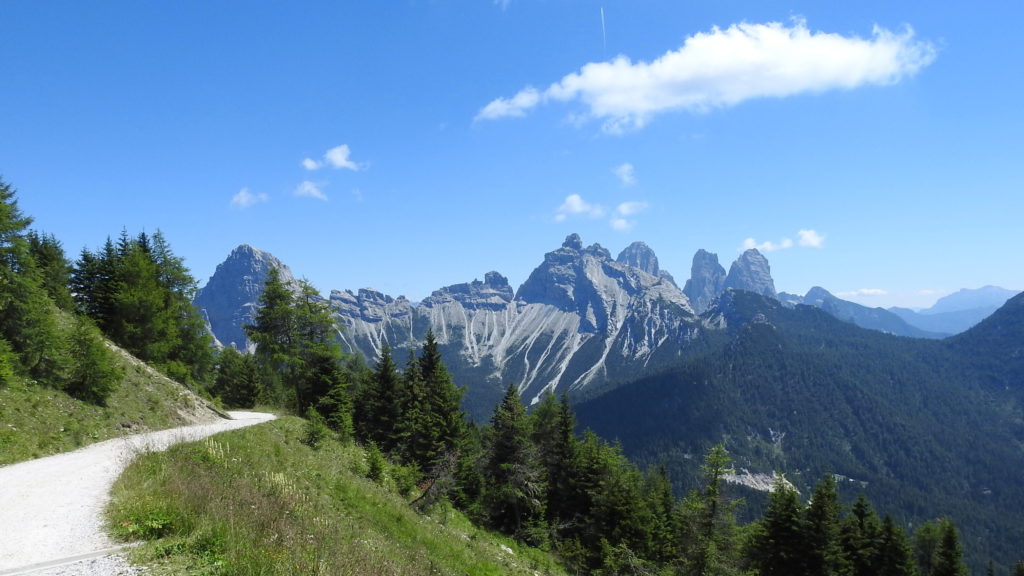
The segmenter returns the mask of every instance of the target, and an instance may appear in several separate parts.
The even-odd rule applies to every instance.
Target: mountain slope
[[[990,556],[1008,565],[1017,553],[1015,536],[1024,528],[1024,521],[1003,511],[1023,509],[1024,496],[1014,479],[1024,467],[1024,429],[1019,391],[1004,389],[1024,379],[1022,363],[1006,364],[1005,360],[1018,358],[1024,338],[1024,300],[1010,302],[996,318],[951,342],[899,338],[851,326],[813,307],[786,308],[776,301],[741,292],[727,293],[708,315],[724,318],[730,335],[728,343],[702,357],[577,405],[578,422],[605,437],[619,439],[628,455],[648,464],[668,463],[677,479],[693,475],[697,456],[715,442],[724,441],[740,468],[766,473],[781,471],[805,493],[827,471],[846,478],[843,490],[848,499],[862,489],[880,509],[914,524],[940,514],[952,516],[964,532],[975,566]],[[1008,366],[1002,374],[980,372],[967,358],[986,349],[987,366]]]
[[[838,319],[849,322],[861,327],[899,336],[904,336],[918,338],[945,338],[947,334],[929,332],[911,325],[894,312],[880,308],[871,308],[840,299],[821,287],[813,287],[802,297],[785,294],[779,296],[789,302],[803,304],[817,307],[827,312]]]
[[[964,289],[940,299],[931,308],[918,311],[902,308],[891,308],[890,310],[911,325],[927,331],[957,334],[967,330],[993,313],[1019,292],[993,286],[986,286],[978,289]]]

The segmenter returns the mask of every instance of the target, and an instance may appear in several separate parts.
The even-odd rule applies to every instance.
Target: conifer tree
[[[575,513],[575,503],[572,466],[576,456],[575,418],[569,405],[568,397],[563,395],[559,401],[551,394],[545,394],[532,412],[532,442],[537,449],[539,461],[544,471],[546,487],[546,521],[556,527],[562,522],[570,521]]]
[[[881,528],[879,518],[868,500],[862,493],[851,507],[850,513],[844,518],[841,527],[841,540],[845,556],[850,566],[852,576],[875,576],[878,572],[877,565],[881,535]]]
[[[364,443],[373,443],[383,452],[387,453],[395,450],[401,429],[402,403],[405,398],[400,377],[391,355],[391,348],[385,342],[375,368],[356,399],[355,421],[357,437]]]
[[[731,472],[729,456],[723,445],[719,443],[709,451],[702,466],[702,490],[690,493],[683,503],[685,521],[683,539],[684,573],[696,575],[716,575],[739,574],[739,559],[735,539],[736,535],[735,512],[738,502],[728,502],[723,493],[725,475]]]
[[[32,256],[26,232],[33,219],[22,214],[17,202],[15,189],[0,179],[0,338],[6,341],[18,362],[17,369],[32,377],[57,387],[63,384],[67,376],[67,359],[61,346],[53,303],[46,295],[40,275]]]
[[[804,573],[804,546],[802,540],[805,531],[802,524],[801,507],[796,491],[781,478],[775,484],[769,499],[769,503],[756,533],[753,538],[750,559],[762,576],[792,576]]]
[[[837,487],[834,475],[827,473],[815,488],[810,502],[805,511],[805,532],[804,541],[806,548],[806,569],[808,575],[837,576],[844,575],[847,566],[840,540],[840,516],[843,508],[839,501]]]
[[[1024,576],[1024,561],[1018,561],[1014,569],[1013,576]]]
[[[74,301],[70,292],[71,264],[65,254],[61,243],[53,234],[44,234],[34,231],[29,231],[27,237],[30,253],[40,275],[40,283],[49,296],[60,309],[69,311],[74,308]]]
[[[424,426],[417,432],[425,436],[426,449],[422,456],[424,470],[442,458],[455,447],[465,433],[466,419],[461,407],[463,390],[455,385],[447,368],[443,362],[440,351],[432,330],[428,330],[422,350],[417,363],[419,374],[423,387],[424,401],[422,422]]]
[[[496,529],[521,539],[528,538],[526,529],[543,516],[543,486],[542,473],[537,464],[533,446],[530,440],[529,420],[516,388],[511,384],[493,414],[487,452],[483,469],[484,481],[484,505],[489,523]]]
[[[965,576],[968,572],[963,560],[963,551],[960,541],[958,532],[953,522],[948,519],[941,519],[940,524],[940,539],[933,566],[930,576]]]
[[[914,576],[916,572],[912,550],[905,532],[890,516],[886,515],[883,520],[877,560],[878,576]]]

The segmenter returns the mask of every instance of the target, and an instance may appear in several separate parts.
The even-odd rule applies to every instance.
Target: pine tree
[[[528,538],[526,529],[543,516],[543,501],[544,491],[541,471],[536,463],[533,445],[530,441],[529,419],[515,386],[509,386],[504,397],[496,408],[492,417],[487,453],[483,469],[484,481],[484,504],[490,525],[496,529],[521,539]]]
[[[936,552],[933,569],[930,576],[965,576],[968,572],[963,560],[963,551],[960,541],[958,532],[953,522],[948,519],[942,519],[940,523],[940,537],[939,546]]]
[[[881,536],[876,564],[879,576],[914,576],[916,572],[912,550],[905,532],[890,516],[887,515],[883,518]]]
[[[561,523],[570,521],[575,513],[575,509],[572,465],[576,456],[575,418],[569,405],[568,397],[563,395],[559,401],[551,394],[546,394],[532,412],[532,441],[537,450],[540,464],[543,469],[546,486],[546,521],[556,527]]]
[[[389,453],[396,448],[401,428],[401,405],[405,397],[398,372],[391,355],[391,348],[385,343],[372,374],[357,396],[355,414],[356,436],[364,443],[374,443],[382,452]]]
[[[63,248],[59,240],[51,234],[44,234],[29,230],[27,237],[30,253],[39,271],[41,284],[49,296],[60,309],[68,311],[74,309],[74,301],[69,287],[72,267],[64,252]]]
[[[805,530],[802,523],[801,508],[797,492],[781,478],[775,482],[768,506],[753,539],[750,559],[762,576],[791,576],[804,574],[804,546],[802,540]]]
[[[1014,569],[1013,576],[1024,576],[1024,560],[1017,562]]]
[[[56,319],[54,302],[46,296],[41,277],[33,259],[26,232],[33,219],[22,214],[17,204],[16,192],[10,185],[0,180],[0,338],[6,341],[12,352],[9,358],[18,358],[16,370],[50,385],[59,387],[66,381],[69,360],[64,352]]]
[[[465,433],[466,427],[466,418],[461,406],[463,390],[455,385],[447,368],[443,362],[440,351],[432,330],[428,330],[423,348],[417,363],[425,395],[423,426],[417,433],[424,435],[427,449],[422,458],[425,464],[424,470],[438,461],[454,448]]]
[[[850,566],[852,576],[875,576],[878,572],[877,564],[881,537],[881,528],[879,518],[870,503],[862,493],[852,506],[850,512],[843,520],[841,527],[841,540],[845,556]]]
[[[735,511],[738,503],[728,501],[723,495],[724,477],[733,470],[729,467],[731,460],[723,445],[719,444],[712,448],[706,456],[703,466],[702,492],[692,492],[683,503],[686,521],[684,536],[686,543],[684,550],[685,573],[696,575],[723,575],[739,573],[739,557],[735,541],[736,535]]]
[[[840,516],[843,508],[839,501],[836,481],[832,474],[826,474],[815,488],[810,502],[806,509],[804,526],[805,530],[804,542],[806,547],[806,567],[808,575],[834,576],[844,574],[847,567],[840,540]]]

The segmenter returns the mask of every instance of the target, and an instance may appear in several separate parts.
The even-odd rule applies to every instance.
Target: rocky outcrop
[[[219,345],[232,346],[240,350],[252,349],[243,326],[254,323],[259,300],[267,275],[272,268],[278,269],[282,280],[286,285],[298,286],[289,268],[271,254],[244,244],[232,251],[224,262],[218,265],[214,273],[205,286],[196,293],[193,302],[208,323],[208,327]]]
[[[768,261],[757,249],[749,249],[742,253],[740,257],[733,263],[723,285],[724,288],[753,292],[767,297],[776,298],[777,296]]]
[[[632,243],[620,252],[616,259],[618,263],[640,269],[655,277],[659,277],[675,285],[676,283],[674,277],[667,271],[660,269],[658,258],[653,250],[644,242],[637,241]]]
[[[691,270],[691,276],[682,290],[697,313],[702,313],[709,309],[725,288],[726,272],[719,262],[717,255],[701,249],[694,255]]]

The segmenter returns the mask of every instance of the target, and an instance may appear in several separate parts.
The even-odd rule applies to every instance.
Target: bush
[[[320,446],[329,435],[330,431],[324,419],[315,408],[309,407],[305,413],[306,420],[302,442],[314,449],[318,449]]]

